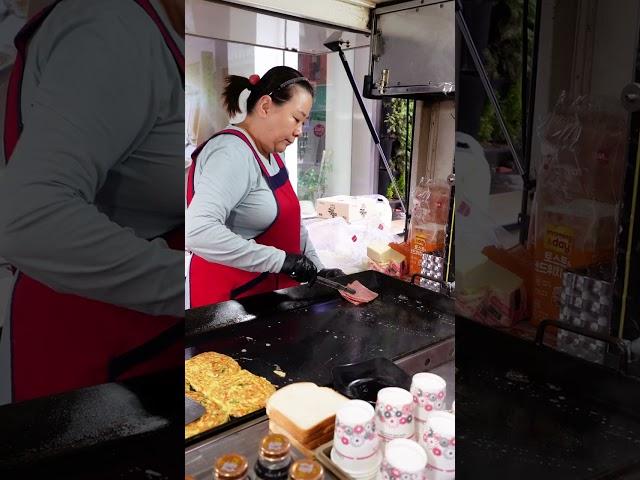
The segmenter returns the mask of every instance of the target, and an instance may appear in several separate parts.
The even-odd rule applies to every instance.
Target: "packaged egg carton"
[[[562,289],[560,295],[560,313],[559,320],[563,323],[591,331],[595,333],[609,334],[612,309],[612,301],[613,285],[610,265],[600,265],[575,271],[566,271],[563,276]],[[558,329],[557,342],[558,349],[574,356],[598,363],[604,363],[606,348],[605,342],[564,330]]]
[[[442,286],[439,282],[434,281],[424,278],[423,277],[420,281],[420,285],[424,288],[426,288],[435,292],[441,292]]]
[[[423,254],[422,263],[421,274],[426,276],[434,280],[443,280],[444,274],[444,258],[429,254]]]
[[[422,278],[419,285],[436,292],[441,292],[442,288],[442,282],[444,278],[444,258],[434,255],[425,253],[422,257],[421,267],[421,271],[420,273],[429,278]]]

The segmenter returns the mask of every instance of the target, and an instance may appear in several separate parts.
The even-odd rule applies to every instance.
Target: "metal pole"
[[[503,115],[485,69],[467,26],[466,22],[462,14],[462,8],[459,0],[456,3],[456,22],[460,31],[464,38],[467,47],[477,70],[486,93],[490,100],[495,110],[498,121],[512,155],[515,166],[521,176],[524,176],[525,171],[517,153],[510,134],[507,129]]]
[[[379,136],[373,125],[365,106],[348,63],[341,47],[338,45],[334,51],[337,51],[346,73],[357,101],[363,114],[366,123],[369,129],[373,139],[380,154],[390,179],[393,190],[399,200],[403,212],[406,216],[407,213],[405,205],[399,190],[390,165],[382,149]]]

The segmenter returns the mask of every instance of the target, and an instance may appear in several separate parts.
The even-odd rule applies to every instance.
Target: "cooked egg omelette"
[[[213,383],[204,393],[209,397],[220,403],[228,411],[231,416],[238,417],[245,415],[264,407],[268,398],[275,392],[275,387],[269,381],[262,377],[257,376],[245,370],[241,371],[231,376],[221,378],[219,382]]]
[[[196,421],[185,426],[185,439],[211,429],[228,421],[229,416],[240,417],[264,407],[267,400],[276,389],[274,385],[264,378],[242,369],[236,361],[228,356],[214,352],[206,352],[195,356],[185,362],[185,395],[202,404],[206,410],[205,415]]]
[[[241,369],[239,364],[232,358],[228,356],[214,352],[205,352],[191,358],[185,362],[185,379],[195,391],[203,391],[212,383],[223,377],[239,372]]]
[[[185,392],[186,396],[199,403],[204,407],[206,411],[204,415],[197,420],[185,426],[185,439],[206,431],[224,423],[229,420],[229,414],[216,402],[206,397],[201,392],[194,392]]]

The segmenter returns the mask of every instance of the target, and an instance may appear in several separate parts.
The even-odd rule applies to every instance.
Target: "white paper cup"
[[[336,452],[335,448],[332,448],[330,456],[332,462],[339,466],[342,471],[348,475],[356,480],[371,480],[375,479],[379,470],[379,466],[382,460],[382,453],[380,449],[377,453],[374,458],[373,465],[371,469],[366,471],[353,471],[341,464],[341,458]]]
[[[401,388],[393,387],[388,387],[379,390],[376,405],[376,427],[379,435],[385,443],[386,442],[399,438],[410,439],[415,438],[414,406],[413,402],[413,398],[410,392]]]
[[[426,480],[427,456],[421,446],[412,440],[402,439],[395,439],[386,444],[383,458],[378,475],[378,480]]]
[[[425,423],[419,439],[421,445],[426,452],[428,459],[428,476],[430,480],[450,480],[455,478],[455,416],[447,412],[433,412],[429,417]]]
[[[432,373],[422,372],[412,376],[411,392],[413,396],[413,400],[416,406],[415,414],[417,421],[425,421],[431,411],[445,410],[446,382],[442,377]]]
[[[335,424],[333,446],[331,456],[334,462],[349,474],[367,473],[376,470],[380,461],[379,449],[380,441],[376,431],[375,412],[373,407],[367,402],[360,400],[350,400],[337,411]]]

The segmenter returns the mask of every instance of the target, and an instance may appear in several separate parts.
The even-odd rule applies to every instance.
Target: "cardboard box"
[[[550,206],[541,211],[537,224],[534,257],[532,323],[537,326],[544,319],[558,320],[560,313],[560,295],[562,287],[562,276],[566,270],[586,267],[598,263],[609,261],[613,258],[616,233],[616,205],[581,199],[577,199],[566,204]]]
[[[391,225],[392,215],[391,208],[387,199],[381,195],[351,196],[340,195],[337,196],[321,198],[316,201],[316,210],[319,217],[327,219],[339,217],[343,218],[348,222],[363,220],[379,221],[383,226],[387,228]]]

